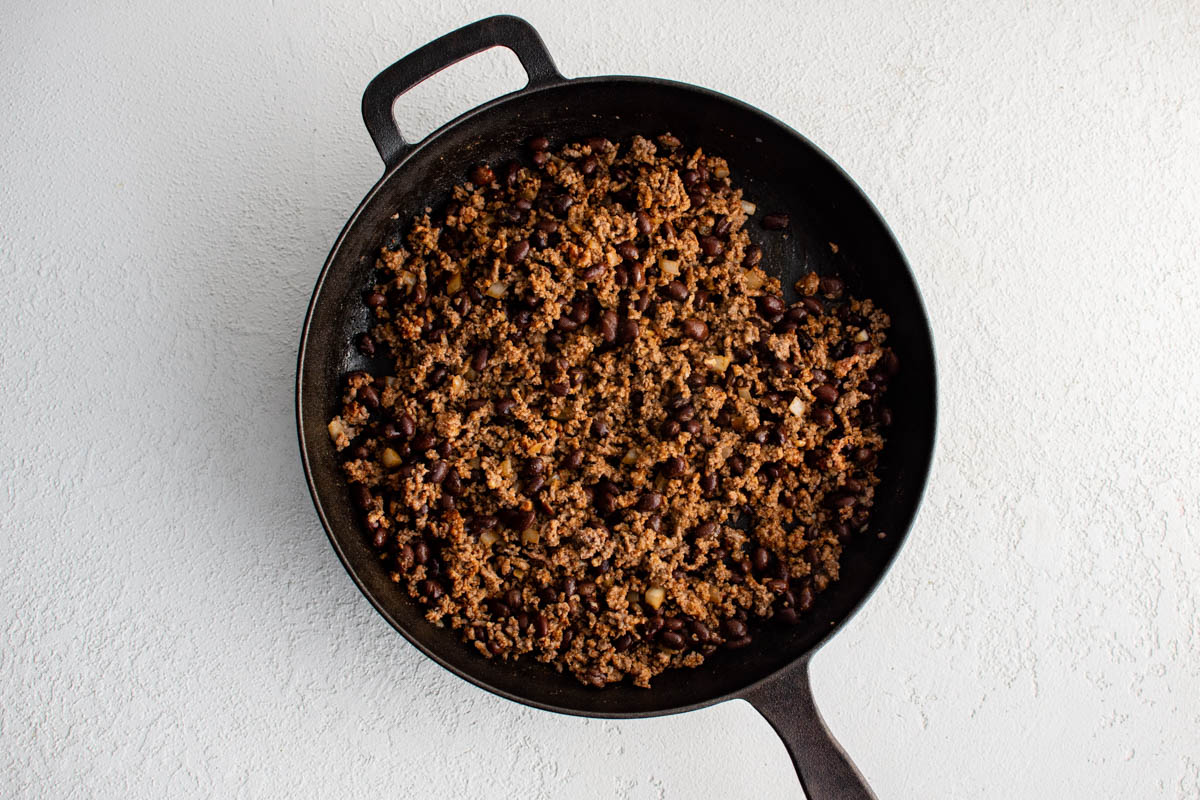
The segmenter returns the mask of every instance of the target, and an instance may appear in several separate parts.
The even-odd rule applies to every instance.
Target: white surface
[[[644,73],[707,85],[763,107],[810,136],[858,180],[896,230],[925,291],[940,353],[942,402],[939,454],[927,500],[905,551],[877,597],[814,662],[816,691],[830,724],[883,798],[1194,798],[1200,796],[1200,485],[1197,387],[1200,332],[1200,27],[1195,3],[814,4],[783,14],[779,4],[713,3],[695,11],[630,1],[613,13],[541,3],[346,2],[271,8],[251,2],[61,4],[9,1],[0,30],[0,442],[3,583],[0,587],[0,797],[783,797],[796,790],[785,752],[764,722],[739,702],[676,718],[624,723],[577,720],[529,710],[470,688],[418,655],[373,612],[339,566],[312,510],[300,472],[292,414],[294,351],[311,286],[336,232],[382,169],[358,118],[361,91],[378,69],[437,35],[495,10],[522,13],[540,29],[565,74]],[[432,127],[495,84],[470,87],[470,67],[418,102],[416,127]]]

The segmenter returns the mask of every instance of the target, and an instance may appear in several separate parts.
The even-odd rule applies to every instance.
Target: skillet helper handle
[[[395,100],[415,86],[440,71],[473,55],[497,46],[504,46],[516,54],[528,77],[528,84],[522,91],[563,80],[541,38],[534,28],[525,20],[509,15],[498,15],[474,22],[441,37],[412,52],[387,68],[371,81],[364,93],[362,107],[364,122],[373,141],[388,169],[396,165],[415,144],[405,141],[397,126],[393,113]]]
[[[744,697],[769,723],[780,736],[793,762],[803,788],[809,800],[877,800],[876,795],[825,724],[813,700],[807,658],[751,690]]]

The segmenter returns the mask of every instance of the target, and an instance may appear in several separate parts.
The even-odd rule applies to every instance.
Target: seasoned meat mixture
[[[355,372],[345,378],[341,412],[328,426],[365,529],[399,588],[425,607],[428,621],[455,629],[486,658],[514,659],[528,654],[597,687],[626,679],[641,687],[667,668],[695,666],[718,648],[746,648],[763,626],[797,623],[837,574],[842,547],[868,524],[883,430],[892,419],[880,396],[899,364],[884,342],[889,318],[869,300],[848,298],[839,277],[806,274],[796,285],[800,300],[788,305],[752,237],[789,235],[786,214],[759,214],[731,181],[723,158],[687,149],[670,134],[620,144],[595,138],[552,150],[545,138],[531,141],[527,164],[476,165],[440,212],[401,221],[380,252],[376,284],[364,293],[375,322],[355,343],[362,352],[390,365],[382,374]]]

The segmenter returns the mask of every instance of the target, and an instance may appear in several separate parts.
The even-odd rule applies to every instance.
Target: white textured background
[[[765,798],[797,793],[783,747],[749,707],[739,702],[680,717],[629,723],[575,720],[526,709],[473,689],[426,661],[378,618],[341,569],[316,520],[301,475],[293,425],[293,360],[309,291],[335,234],[382,169],[359,119],[360,91],[381,67],[439,34],[494,11],[519,12],[539,27],[565,75],[648,74],[703,84],[761,106],[807,134],[845,167],[879,205],[910,257],[932,314],[941,367],[941,438],[931,489],[905,552],[875,599],[814,662],[816,692],[830,724],[883,798],[1200,798],[1200,371],[1200,8],[1195,2],[886,4],[713,2],[689,7],[650,3],[340,1],[326,4],[5,1],[0,16],[0,561],[0,797],[178,797]],[[494,52],[407,104],[406,127],[428,129],[519,76],[513,60]]]

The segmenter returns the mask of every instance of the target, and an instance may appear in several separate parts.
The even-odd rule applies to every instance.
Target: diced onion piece
[[[742,210],[748,215],[754,214],[757,208],[755,204],[749,201],[742,199],[741,204]]]
[[[741,399],[747,402],[752,402],[752,396],[748,387],[742,387],[738,389],[738,394]]]
[[[662,587],[652,586],[644,593],[645,602],[651,607],[656,610],[661,607],[665,599],[665,591]]]
[[[523,543],[528,544],[526,545],[538,544],[540,540],[540,532],[534,528],[529,528],[522,532],[521,536]]]
[[[635,448],[630,448],[624,455],[622,459],[622,465],[630,465],[636,462],[640,454],[639,450]]]
[[[328,423],[327,429],[331,439],[335,443],[343,436],[347,435],[344,424],[340,417],[336,417]]]
[[[744,279],[744,283],[747,289],[754,290],[761,288],[765,283],[765,276],[761,271],[755,270],[750,270],[745,273]]]
[[[393,449],[389,447],[384,449],[381,455],[381,462],[385,468],[394,469],[401,465],[402,460],[398,453]]]
[[[805,404],[799,396],[795,396],[789,405],[789,410],[793,415],[798,417],[802,416],[805,408]]]
[[[713,355],[705,358],[704,363],[707,368],[714,371],[723,372],[729,367],[731,360],[729,356],[725,355]]]
[[[679,262],[676,260],[668,259],[662,256],[660,256],[658,264],[661,272],[665,275],[672,276],[677,276],[679,273]]]
[[[507,284],[498,281],[489,286],[485,293],[490,297],[497,299],[501,298],[507,293]]]
[[[479,543],[486,547],[491,547],[499,538],[499,534],[493,530],[483,531],[479,538]]]
[[[869,340],[869,333],[865,330],[860,330],[855,336],[854,341],[860,343],[865,342]]]
[[[462,279],[460,273],[455,273],[448,282],[446,288],[447,293],[451,295],[455,294],[461,290],[462,286]]]
[[[411,290],[416,284],[416,276],[412,273],[408,271],[401,271],[397,273],[396,284],[401,287],[407,292]]]
[[[728,177],[730,172],[727,166],[722,165],[712,168],[712,173],[716,178],[721,179]]]

